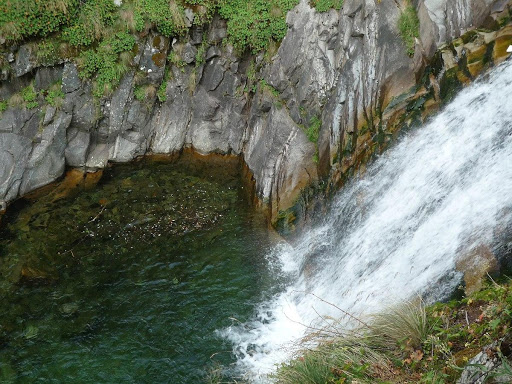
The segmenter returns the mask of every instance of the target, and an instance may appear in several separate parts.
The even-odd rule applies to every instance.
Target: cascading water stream
[[[431,300],[446,297],[460,283],[461,273],[456,270],[456,261],[482,246],[497,252],[497,248],[512,226],[512,61],[509,60],[492,71],[490,75],[462,91],[441,113],[422,128],[410,133],[372,165],[364,176],[343,189],[332,203],[329,214],[321,224],[305,233],[302,240],[293,247],[285,245],[273,251],[282,266],[282,271],[290,277],[291,284],[282,292],[260,306],[253,321],[233,326],[219,332],[233,342],[241,370],[249,372],[255,382],[266,382],[266,374],[290,357],[294,342],[307,332],[307,327],[319,322],[319,314],[340,317],[341,312],[329,303],[359,316],[377,311],[387,305],[419,295],[428,296]]]

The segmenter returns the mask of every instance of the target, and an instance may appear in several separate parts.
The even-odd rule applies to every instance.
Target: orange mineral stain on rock
[[[43,198],[47,198],[54,202],[67,197],[83,189],[89,189],[95,187],[101,178],[103,174],[102,170],[93,173],[85,172],[79,169],[72,169],[67,171],[63,179],[57,182],[52,183],[29,193],[22,197],[30,201],[34,201]]]
[[[461,256],[456,263],[456,269],[464,274],[465,292],[468,295],[481,289],[484,281],[488,273],[497,271],[498,267],[498,261],[490,248],[486,244],[482,244],[473,248]]]

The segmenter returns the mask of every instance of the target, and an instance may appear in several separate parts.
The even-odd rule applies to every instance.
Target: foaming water
[[[247,372],[253,382],[266,382],[275,365],[291,357],[296,341],[319,322],[319,314],[340,317],[342,313],[338,308],[360,316],[374,312],[394,302],[418,295],[426,296],[430,300],[444,298],[460,284],[461,273],[456,270],[456,261],[483,246],[496,252],[501,238],[512,223],[512,62],[507,62],[494,70],[488,78],[479,81],[463,91],[432,121],[409,135],[372,165],[364,176],[342,190],[331,205],[329,215],[315,228],[303,234],[304,238],[294,247],[283,245],[268,257],[282,264],[282,273],[288,276],[290,283],[282,292],[260,306],[252,321],[225,329],[221,333],[234,343],[240,370]]]

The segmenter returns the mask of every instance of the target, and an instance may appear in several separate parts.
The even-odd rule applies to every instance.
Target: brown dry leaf
[[[421,361],[424,355],[424,354],[421,350],[417,350],[412,353],[411,352],[410,359],[412,359],[412,360],[417,362]]]

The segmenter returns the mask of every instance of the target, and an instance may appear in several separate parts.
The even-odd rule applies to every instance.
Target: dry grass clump
[[[364,321],[338,308],[343,315],[342,319],[321,318],[323,327],[315,329],[300,343],[302,349],[297,358],[279,368],[275,376],[277,384],[356,384],[369,383],[392,384],[455,384],[463,372],[467,372],[476,366],[470,360],[481,352],[494,362],[494,367],[481,364],[481,376],[488,380],[494,378],[506,383],[512,372],[511,365],[512,355],[512,281],[506,277],[504,284],[498,284],[490,277],[484,288],[461,299],[425,306],[421,300],[411,301],[389,307]],[[347,324],[355,324],[352,328],[347,329]]]
[[[357,318],[343,311],[342,319],[322,318],[326,325],[320,329],[316,329],[301,341],[306,347],[296,359],[280,367],[275,377],[277,384],[312,384],[365,383],[385,382],[402,383],[409,382],[402,377],[394,365],[394,351],[401,348],[407,355],[413,354],[427,336],[430,329],[423,303],[419,300],[389,307],[380,313],[371,316],[367,322]],[[359,324],[354,328],[347,330],[346,325],[350,321]]]

